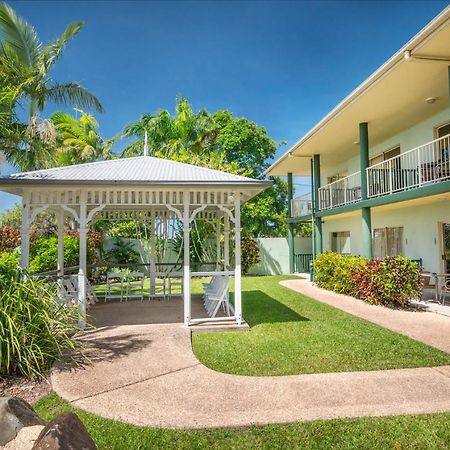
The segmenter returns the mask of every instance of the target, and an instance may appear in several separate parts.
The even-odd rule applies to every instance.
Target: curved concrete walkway
[[[77,407],[105,417],[141,425],[180,428],[226,427],[344,417],[369,416],[450,411],[450,366],[441,367],[364,372],[339,373],[270,377],[250,377],[222,374],[206,368],[195,357],[192,351],[189,331],[181,324],[151,324],[129,325],[123,319],[124,325],[100,328],[86,333],[85,339],[93,343],[95,350],[91,356],[92,364],[82,369],[72,370],[62,368],[54,371],[51,378],[54,390]],[[139,303],[130,302],[126,308],[139,308]]]

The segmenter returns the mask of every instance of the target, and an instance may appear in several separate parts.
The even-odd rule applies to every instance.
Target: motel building
[[[268,169],[267,175],[288,176],[290,200],[289,211],[290,272],[303,271],[296,266],[293,241],[295,223],[313,221],[313,256],[326,251],[363,256],[369,258],[381,258],[391,255],[403,255],[419,262],[424,271],[435,273],[450,273],[450,114],[449,101],[450,79],[450,6],[442,12],[330,112]],[[312,176],[311,192],[293,198],[293,179],[297,176]]]

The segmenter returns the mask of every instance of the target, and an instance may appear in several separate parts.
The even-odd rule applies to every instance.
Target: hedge
[[[313,263],[316,284],[320,287],[364,300],[372,304],[378,304],[405,307],[411,300],[419,299],[421,294],[420,267],[409,259],[402,256],[389,257],[379,260],[368,260],[358,256],[352,256],[342,255],[331,252],[326,252],[317,256]]]

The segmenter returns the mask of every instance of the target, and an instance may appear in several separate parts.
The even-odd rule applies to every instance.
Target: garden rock
[[[22,428],[18,433],[16,437],[5,446],[5,450],[32,450],[34,444],[44,426],[40,425],[35,425]]]
[[[45,423],[34,411],[30,404],[20,398],[12,397],[0,397],[0,445],[5,445],[16,437],[19,431],[24,427],[39,425],[45,425]]]
[[[97,450],[96,446],[83,424],[76,414],[69,412],[60,415],[47,424],[42,430],[31,450]]]

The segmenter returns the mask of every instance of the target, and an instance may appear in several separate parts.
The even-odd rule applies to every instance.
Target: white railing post
[[[417,149],[417,154],[416,159],[417,157],[418,171],[418,182],[419,188],[422,184],[423,177],[422,174],[422,161],[420,149]]]

